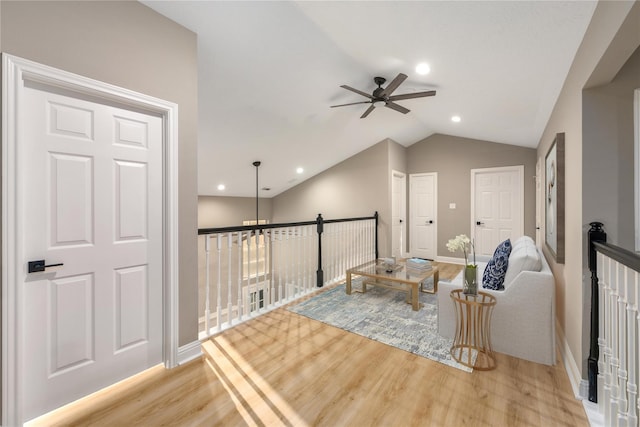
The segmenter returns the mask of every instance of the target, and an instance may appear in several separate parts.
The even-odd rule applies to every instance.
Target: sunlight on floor
[[[224,337],[219,336],[202,343],[202,347],[208,365],[224,387],[233,401],[238,411],[248,425],[277,425],[278,421],[282,425],[294,427],[310,425],[303,418],[299,416],[287,402],[282,399],[276,390],[255,371],[252,367],[234,348]]]

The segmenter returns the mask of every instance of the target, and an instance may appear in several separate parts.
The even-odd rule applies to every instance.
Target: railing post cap
[[[602,230],[603,224],[602,222],[594,221],[595,222],[590,222],[589,225],[591,226],[591,230],[594,231],[600,231]]]

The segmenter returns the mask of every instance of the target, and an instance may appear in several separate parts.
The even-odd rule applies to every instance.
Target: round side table
[[[466,366],[479,370],[495,370],[496,364],[491,345],[490,336],[492,311],[497,301],[495,297],[485,292],[480,292],[476,295],[464,294],[461,288],[450,292],[450,296],[454,304],[454,309],[456,316],[456,330],[453,344],[450,351],[453,358],[458,362]]]

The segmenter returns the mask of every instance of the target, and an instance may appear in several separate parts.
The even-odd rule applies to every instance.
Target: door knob
[[[45,265],[45,260],[38,260],[34,261],[29,261],[28,264],[28,273],[43,272],[46,268],[51,267],[62,266],[63,264],[64,263],[59,263],[55,264]]]
[[[480,221],[477,221],[476,224],[478,226],[484,225],[484,223]]]

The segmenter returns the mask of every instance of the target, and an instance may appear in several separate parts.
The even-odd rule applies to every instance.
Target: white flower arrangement
[[[469,265],[468,261],[467,254],[473,254],[473,264],[470,264],[476,266],[475,251],[474,242],[470,238],[464,234],[456,236],[454,239],[450,239],[446,245],[448,250],[451,252],[455,252],[459,250],[463,251],[464,256],[465,260],[465,265]]]

